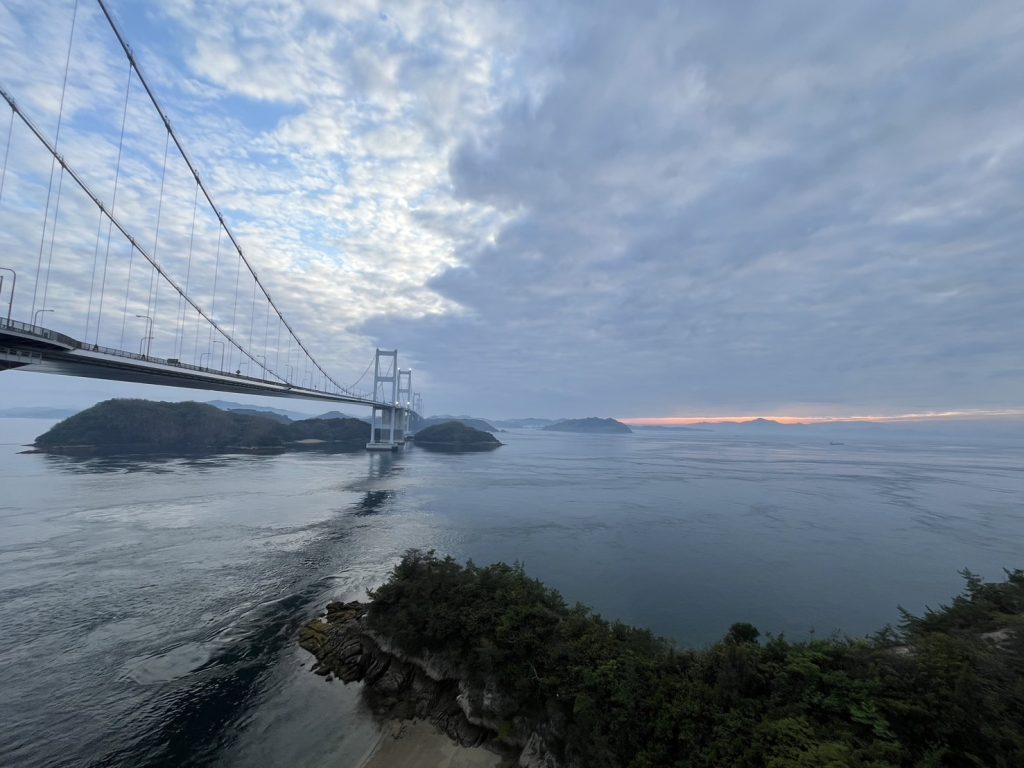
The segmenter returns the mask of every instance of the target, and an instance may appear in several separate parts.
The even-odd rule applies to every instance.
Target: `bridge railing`
[[[71,337],[44,327],[0,317],[0,329],[6,328],[26,333],[79,350],[93,352],[146,362],[161,364],[207,373],[224,375],[260,383],[280,384],[284,386],[291,386],[286,382],[282,382],[224,371],[142,354],[94,344],[87,344]]]
[[[270,384],[293,390],[305,390],[305,387],[297,387],[285,381],[257,377],[199,366],[170,359],[160,358],[94,344],[87,344],[66,335],[41,326],[0,317],[0,330],[6,328],[25,333],[78,350],[97,353],[151,363],[155,363],[208,374],[213,374],[263,385]],[[314,393],[319,390],[306,390]]]
[[[76,347],[81,346],[79,342],[73,338],[47,328],[26,323],[19,321],[0,318],[0,328],[8,328],[32,334],[67,346]]]

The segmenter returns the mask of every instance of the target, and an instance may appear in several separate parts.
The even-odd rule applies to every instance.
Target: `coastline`
[[[947,607],[918,616],[905,612],[900,628],[887,628],[861,640],[837,637],[793,642],[762,635],[751,623],[734,623],[719,642],[704,650],[679,650],[649,631],[606,621],[584,606],[569,607],[560,594],[527,576],[521,566],[459,564],[453,559],[410,549],[385,584],[369,592],[372,602],[329,603],[325,614],[300,628],[299,644],[316,657],[313,673],[347,683],[360,682],[371,710],[387,725],[364,768],[512,768],[581,768],[592,765],[675,765],[695,755],[722,765],[754,763],[786,765],[910,765],[938,755],[943,764],[989,763],[992,754],[1004,758],[1000,764],[1022,765],[1024,733],[1019,731],[1019,678],[1024,649],[1024,570],[1007,571],[1005,582],[987,582],[965,569],[965,589]],[[947,702],[969,702],[949,715]],[[834,703],[819,706],[825,693]]]
[[[402,721],[392,718],[383,724],[380,735],[372,748],[360,762],[357,768],[508,768],[512,765],[500,755],[482,746],[474,747],[461,746],[439,731],[430,722],[423,720]]]
[[[268,445],[233,445],[214,447],[186,447],[176,450],[161,449],[156,450],[146,445],[135,444],[119,445],[101,445],[95,444],[40,446],[33,443],[23,444],[24,450],[18,452],[25,455],[33,454],[77,458],[136,458],[140,459],[161,458],[187,458],[239,454],[256,455],[277,455],[293,452],[353,453],[365,450],[365,440],[335,441],[320,439],[306,439]]]

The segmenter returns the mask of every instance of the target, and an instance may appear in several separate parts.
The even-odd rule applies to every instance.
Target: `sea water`
[[[444,454],[411,447],[395,455],[297,453],[166,459],[76,459],[19,453],[49,422],[0,419],[0,765],[37,766],[250,765],[355,766],[378,733],[355,688],[327,682],[309,672],[310,657],[296,647],[296,629],[330,600],[364,598],[408,548],[432,549],[462,560],[524,562],[527,572],[611,618],[648,627],[685,647],[709,644],[737,620],[792,638],[840,632],[859,636],[899,620],[898,604],[916,612],[947,600],[961,587],[957,570],[965,567],[997,580],[1005,567],[1024,567],[1024,441],[1010,437],[944,438],[870,430],[834,445],[824,434],[639,430],[633,435],[580,435],[526,430],[500,433],[504,446],[489,453]]]

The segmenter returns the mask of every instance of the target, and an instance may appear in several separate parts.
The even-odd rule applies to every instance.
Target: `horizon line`
[[[1024,417],[1024,409],[1009,409],[1007,410],[965,410],[894,414],[873,414],[834,416],[816,416],[776,415],[756,414],[752,415],[645,417],[625,417],[617,419],[624,424],[638,426],[681,426],[705,423],[740,423],[754,421],[760,419],[786,424],[810,424],[864,422],[880,423],[891,422],[907,422],[977,418]]]

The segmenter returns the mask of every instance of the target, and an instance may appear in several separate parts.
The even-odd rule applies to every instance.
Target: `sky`
[[[208,187],[283,313],[319,361],[343,384],[355,381],[377,347],[398,348],[430,413],[520,416],[712,417],[720,415],[823,417],[1024,410],[1024,126],[1024,6],[1017,2],[629,2],[375,2],[196,0],[109,3]],[[80,0],[59,146],[104,191],[112,186],[127,67],[92,1]],[[0,82],[52,137],[56,124],[74,0],[5,0],[0,11]],[[30,137],[16,129],[0,216],[0,264],[14,259],[30,277],[38,255],[48,158],[30,152]],[[49,324],[77,337],[93,332],[81,320],[93,262],[96,210],[68,199],[57,241]],[[164,139],[136,84],[130,107],[129,164],[119,181],[120,210],[149,242]],[[116,395],[209,399],[210,395],[21,373],[0,374],[0,400],[6,405],[79,405]],[[169,175],[158,240],[171,268],[183,271],[193,193],[181,168]],[[206,248],[188,268],[196,286],[223,281],[212,218],[199,226]],[[147,332],[135,318],[118,340],[131,347]],[[32,307],[20,284],[14,315],[25,320]],[[115,243],[112,274],[127,266]],[[0,104],[0,143],[11,112]]]

